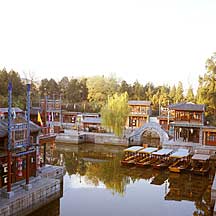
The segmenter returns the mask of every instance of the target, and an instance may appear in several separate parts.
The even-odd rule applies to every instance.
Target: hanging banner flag
[[[39,125],[43,126],[43,124],[39,111],[38,114],[37,121],[41,124]]]

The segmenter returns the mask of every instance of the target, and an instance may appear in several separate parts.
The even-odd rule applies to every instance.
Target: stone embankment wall
[[[25,181],[21,181],[16,183],[12,185],[12,191],[14,192],[14,196],[9,199],[4,197],[4,193],[6,192],[6,188],[1,189],[0,194],[0,216],[22,215],[23,216],[31,213],[41,207],[56,199],[61,197],[63,188],[62,187],[63,183],[62,180],[64,169],[61,167],[48,166],[41,169],[41,172],[38,177],[30,178],[30,183],[32,187],[28,190],[25,189]]]
[[[65,130],[65,133],[59,134],[58,134],[56,138],[56,142],[72,143],[74,144],[87,143],[104,144],[108,144],[119,145],[128,146],[128,142],[126,138],[122,138],[118,137],[113,134],[101,133],[94,133],[84,132],[80,132],[69,130]]]

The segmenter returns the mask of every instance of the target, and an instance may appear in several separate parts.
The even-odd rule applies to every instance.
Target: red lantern
[[[37,170],[40,169],[40,150],[38,146],[36,149],[36,160]]]
[[[18,169],[17,175],[20,177],[22,177],[22,159],[23,158],[19,157],[17,158],[18,166],[17,171]]]

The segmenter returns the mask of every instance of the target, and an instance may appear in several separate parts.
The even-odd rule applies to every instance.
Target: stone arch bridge
[[[142,140],[143,134],[147,131],[154,132],[159,136],[160,140],[160,144],[162,144],[168,142],[169,138],[169,137],[166,131],[163,129],[161,127],[158,123],[152,122],[150,123],[146,123],[141,127],[132,132],[128,137],[128,142],[129,146],[134,145],[140,145],[142,144]]]

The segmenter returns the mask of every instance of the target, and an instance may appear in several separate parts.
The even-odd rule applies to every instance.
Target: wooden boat
[[[154,163],[152,163],[152,167],[156,169],[162,169],[166,168],[170,165],[169,156],[173,151],[173,149],[161,149],[156,152],[151,153],[156,157],[159,159]]]
[[[200,175],[204,175],[208,174],[208,173],[210,169],[209,163],[210,155],[200,154],[196,154],[191,158],[192,162],[192,168],[191,170],[193,174]]]
[[[121,159],[121,164],[124,165],[131,165],[135,164],[135,161],[140,158],[138,158],[139,156],[138,152],[144,148],[141,146],[133,146],[131,147],[130,147],[124,150],[124,155],[122,161]]]
[[[159,159],[158,158],[151,155],[150,155],[148,159],[149,160],[147,160],[143,163],[138,166],[147,167],[148,167],[152,165],[152,164],[157,162]]]
[[[186,149],[179,149],[178,151],[173,153],[173,154],[170,155],[170,160],[174,161],[169,167],[169,171],[179,173],[186,170],[189,167],[190,163],[190,154],[188,150]]]
[[[157,148],[149,147],[147,148],[145,148],[139,151],[138,153],[140,157],[137,159],[135,164],[138,166],[142,166],[143,163],[147,162],[150,158],[150,156],[153,152],[158,150]]]

